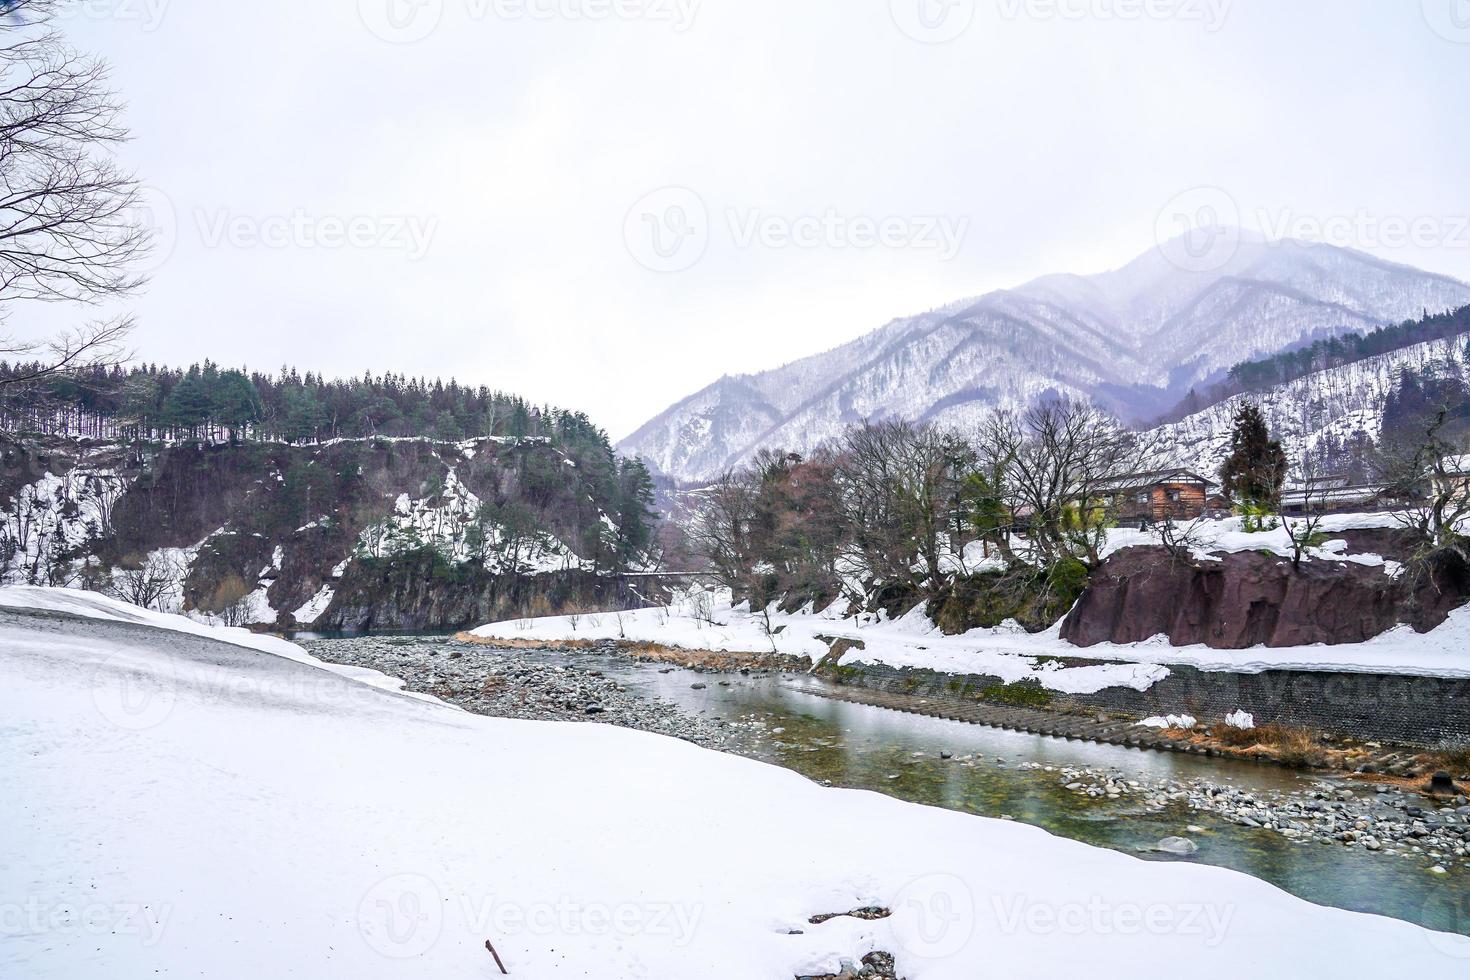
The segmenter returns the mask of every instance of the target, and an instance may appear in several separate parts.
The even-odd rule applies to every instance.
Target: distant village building
[[[1112,481],[1104,490],[1112,497],[1112,506],[1120,522],[1154,523],[1171,520],[1186,521],[1202,517],[1210,510],[1210,502],[1217,483],[1187,469],[1169,469],[1128,475]]]
[[[1446,457],[1441,461],[1440,472],[1433,477],[1433,489],[1436,495],[1450,495],[1470,491],[1470,454],[1457,456]]]
[[[1354,484],[1347,476],[1331,475],[1311,479],[1282,491],[1281,512],[1287,516],[1302,516],[1312,513],[1334,513],[1386,509],[1394,506],[1383,484]]]

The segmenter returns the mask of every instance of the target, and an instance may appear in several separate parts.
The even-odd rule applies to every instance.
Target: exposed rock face
[[[1178,562],[1160,547],[1127,548],[1109,558],[1092,578],[1089,587],[1064,622],[1061,637],[1084,648],[1106,642],[1133,643],[1164,635],[1176,646],[1203,644],[1216,649],[1243,649],[1259,645],[1274,647],[1363,642],[1404,623],[1424,632],[1444,622],[1450,611],[1470,599],[1470,585],[1463,562],[1450,560],[1437,564],[1432,573],[1413,580],[1391,578],[1384,567],[1325,560],[1306,561],[1297,569],[1289,559],[1253,552],[1218,555],[1219,561]],[[1344,535],[1350,542],[1349,554],[1373,552],[1390,558],[1407,553],[1406,531],[1385,530]]]
[[[426,630],[461,629],[519,617],[590,611],[629,605],[634,597],[622,594],[619,579],[578,571],[554,572],[532,577],[490,573],[472,566],[447,566],[421,556],[406,556],[392,560],[351,562],[338,584],[335,600],[315,625],[316,629],[358,631],[378,629]]]
[[[410,629],[454,628],[517,617],[589,611],[629,603],[609,549],[616,478],[592,459],[540,438],[440,442],[424,439],[364,439],[295,446],[272,443],[138,445],[47,437],[20,439],[0,434],[0,582],[116,588],[114,574],[143,568],[153,555],[166,560],[167,602],[172,609],[218,611],[213,600],[224,584],[238,582],[247,594],[244,622],[290,627]],[[83,565],[97,569],[97,582],[80,582]]]

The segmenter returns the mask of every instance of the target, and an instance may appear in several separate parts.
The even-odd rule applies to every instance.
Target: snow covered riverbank
[[[1174,647],[1164,635],[1140,643],[1102,643],[1082,648],[1061,639],[1061,624],[1034,635],[1014,623],[946,637],[919,605],[897,619],[862,612],[843,599],[824,609],[807,608],[793,615],[732,604],[729,590],[693,590],[667,607],[619,613],[514,620],[486,625],[472,632],[477,638],[523,641],[622,640],[682,649],[803,656],[815,664],[830,654],[835,640],[849,640],[840,662],[996,676],[1008,683],[1031,681],[1063,694],[1092,694],[1112,686],[1146,690],[1169,675],[1169,666],[1186,666],[1212,672],[1258,673],[1270,670],[1331,671],[1470,679],[1470,605],[1453,611],[1446,623],[1424,635],[1402,625],[1363,643],[1222,650],[1200,645]],[[1200,521],[1186,529],[1198,561],[1219,561],[1222,555],[1253,551],[1286,561],[1293,552],[1287,528],[1247,533],[1238,518]],[[1352,553],[1345,540],[1331,537],[1356,531],[1390,531],[1403,525],[1395,514],[1339,514],[1325,519],[1320,529],[1329,540],[1310,550],[1305,561],[1381,568],[1385,586],[1400,572],[1398,564],[1372,553]],[[1139,546],[1160,545],[1159,533],[1117,527],[1110,532],[1104,555]],[[951,556],[951,569],[971,574],[996,567],[997,556],[985,557],[981,545],[973,542],[962,555]],[[1098,664],[1063,666],[1056,658],[1095,660]]]
[[[817,663],[831,652],[833,640],[844,639],[857,644],[841,656],[841,664],[877,664],[961,674],[988,674],[1010,683],[1031,680],[1059,693],[1090,694],[1116,685],[1143,691],[1168,676],[1172,664],[1214,672],[1258,673],[1269,670],[1334,671],[1470,679],[1470,606],[1452,612],[1447,623],[1423,636],[1404,626],[1362,644],[1218,650],[1203,646],[1173,647],[1162,637],[1138,644],[1102,644],[1082,649],[1061,639],[1059,626],[1039,634],[1028,634],[1018,626],[973,630],[960,636],[945,636],[919,607],[895,620],[869,614],[850,615],[843,602],[821,611],[753,613],[743,604],[732,606],[728,591],[695,600],[683,599],[670,606],[622,613],[509,621],[477,628],[471,635],[486,640],[536,641],[615,640],[662,645],[678,649],[792,655]],[[1099,664],[1066,667],[1054,658],[1099,660]]]
[[[0,865],[0,975],[23,978],[129,976],[485,977],[496,974],[484,942],[491,939],[513,976],[773,978],[829,972],[876,949],[892,951],[909,978],[972,978],[985,969],[1007,977],[1194,975],[1306,978],[1455,969],[1470,958],[1470,943],[1391,920],[1317,908],[1246,876],[1199,866],[1153,864],[1052,837],[1033,828],[918,807],[871,794],[823,789],[789,772],[660,737],[604,727],[492,720],[391,692],[278,649],[265,650],[150,624],[8,615],[0,617],[0,797],[6,801],[7,857]],[[888,920],[835,919],[813,926],[810,917],[869,906],[893,909]],[[0,607],[37,603],[0,591]]]

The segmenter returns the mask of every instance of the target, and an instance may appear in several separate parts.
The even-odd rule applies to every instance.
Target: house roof
[[[1141,472],[1122,476],[1104,482],[1104,489],[1124,490],[1144,488],[1170,482],[1189,483],[1196,483],[1208,488],[1218,486],[1215,482],[1192,471],[1182,468],[1175,468]]]
[[[1287,488],[1282,492],[1281,501],[1283,505],[1297,505],[1339,503],[1354,503],[1372,501],[1385,495],[1388,489],[1382,485],[1359,485],[1326,488],[1320,486]]]

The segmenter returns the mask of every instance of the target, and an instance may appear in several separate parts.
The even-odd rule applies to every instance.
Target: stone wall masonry
[[[1141,717],[1189,713],[1204,722],[1217,722],[1238,709],[1254,715],[1257,725],[1275,723],[1352,738],[1427,747],[1450,743],[1470,743],[1470,680],[1364,673],[1282,670],[1257,673],[1206,672],[1191,667],[1170,666],[1171,675],[1144,692],[1118,686],[1090,695],[1063,695],[1031,684],[1005,685],[998,676],[959,675],[865,664],[822,669],[823,676],[840,684],[961,704],[985,703],[1064,712],[1121,712]],[[1068,659],[1069,666],[1103,662]]]

